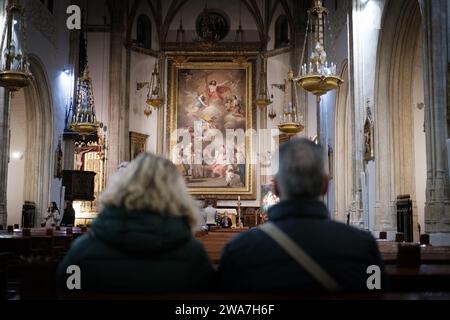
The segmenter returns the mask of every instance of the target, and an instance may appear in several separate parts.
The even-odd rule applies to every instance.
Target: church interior
[[[220,222],[212,228],[198,227],[195,235],[203,244],[214,264],[219,264],[223,246],[236,235],[266,223],[268,208],[279,201],[272,188],[279,147],[297,138],[306,138],[321,146],[329,181],[328,193],[321,198],[329,210],[329,219],[370,232],[377,241],[387,270],[400,290],[427,290],[450,291],[450,81],[450,2],[446,0],[139,0],[0,0],[1,63],[0,78],[0,268],[0,300],[17,294],[32,298],[50,286],[43,278],[18,277],[15,268],[27,253],[61,259],[67,252],[72,241],[90,230],[101,209],[98,200],[113,176],[145,152],[161,155],[175,164],[197,204],[211,203],[220,217],[230,216],[231,228],[224,229]],[[401,244],[418,244],[420,268],[410,274],[399,269]],[[59,210],[62,221],[47,225],[49,202]],[[66,212],[69,205],[73,210],[72,222],[64,224]],[[226,162],[229,150],[235,162]],[[35,284],[22,286],[25,278]],[[215,132],[214,136],[205,136],[204,132]]]

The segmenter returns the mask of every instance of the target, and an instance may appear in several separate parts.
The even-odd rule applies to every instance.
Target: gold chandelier
[[[146,102],[148,106],[150,106],[154,108],[158,108],[162,105],[164,101],[162,95],[161,88],[162,90],[161,83],[161,82],[158,69],[158,60],[157,62],[156,60],[154,69],[150,83],[149,93],[148,93]],[[145,112],[147,115],[148,110],[144,110],[144,114]]]
[[[6,19],[1,44],[1,48],[5,48],[3,54],[3,59],[0,72],[0,86],[8,89],[11,91],[16,91],[31,84],[32,75],[29,69],[29,65],[27,53],[25,26],[25,12],[23,8],[18,2],[17,0],[10,0],[6,9]]]
[[[257,106],[262,108],[266,107],[271,104],[272,104],[272,102],[269,98],[268,94],[267,81],[267,59],[264,54],[261,54],[261,67],[259,85],[259,92],[257,98],[255,102]]]
[[[310,92],[318,97],[320,97],[330,91],[338,88],[344,82],[337,74],[337,68],[334,62],[329,63],[325,46],[325,28],[327,23],[328,11],[322,4],[322,0],[314,0],[313,7],[308,12],[308,19],[303,53],[301,63],[302,63],[300,75],[296,80],[306,91]],[[303,63],[307,40],[309,30],[311,34],[312,51],[309,63]]]
[[[85,68],[82,75],[79,80],[78,89],[78,96],[70,127],[73,130],[83,137],[96,133],[100,125],[96,118],[93,90],[92,80],[89,75],[89,68],[86,62]]]
[[[292,70],[288,72],[288,77],[287,82],[290,86],[285,86],[285,98],[288,96],[288,91],[290,91],[290,100],[288,103],[285,99],[284,106],[284,111],[282,117],[282,121],[279,126],[279,129],[281,132],[290,136],[296,135],[304,130],[304,126],[300,123],[298,114],[297,101],[297,94],[295,80],[293,71]]]

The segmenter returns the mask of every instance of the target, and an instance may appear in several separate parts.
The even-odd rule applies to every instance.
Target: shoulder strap
[[[300,247],[289,237],[283,231],[273,224],[274,223],[269,222],[261,226],[260,229],[272,238],[281,247],[314,278],[324,287],[330,291],[339,291],[342,289],[337,282],[321,267]]]

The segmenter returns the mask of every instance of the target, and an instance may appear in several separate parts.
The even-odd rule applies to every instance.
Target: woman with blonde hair
[[[185,292],[209,290],[213,283],[214,269],[201,243],[193,237],[193,231],[197,224],[198,208],[188,192],[182,177],[173,163],[159,156],[145,153],[116,173],[100,198],[101,213],[92,225],[91,231],[74,242],[68,254],[59,266],[58,275],[61,284],[65,285],[68,276],[66,272],[68,265],[79,265],[81,272],[81,289],[93,292]]]

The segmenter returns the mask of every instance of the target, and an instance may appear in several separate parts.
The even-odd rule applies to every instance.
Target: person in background
[[[203,201],[200,201],[199,204],[199,208],[198,213],[199,213],[198,217],[198,221],[197,230],[202,231],[206,231],[208,230],[206,213],[205,210],[205,205]]]
[[[101,211],[96,220],[92,223],[90,232],[75,240],[67,255],[58,267],[57,276],[61,289],[65,289],[68,276],[66,272],[68,266],[77,265],[82,270],[81,285],[83,292],[100,293],[148,293],[209,291],[214,283],[215,273],[211,262],[201,242],[194,238],[193,233],[197,225],[198,209],[194,201],[189,194],[182,177],[174,164],[165,158],[144,152],[127,166],[116,173],[99,200]]]
[[[66,208],[65,208],[63,217],[61,221],[61,226],[74,226],[75,224],[75,211],[73,207],[73,205],[71,201],[67,201],[69,202],[66,202]]]
[[[210,228],[217,225],[217,213],[218,215],[216,208],[213,207],[213,201],[211,200],[207,200],[206,203],[207,207],[204,210],[206,214],[206,221],[208,228]]]
[[[269,216],[267,211],[265,210],[264,210],[260,212],[260,224],[264,224],[268,222],[269,220]]]
[[[226,245],[222,255],[219,270],[220,283],[223,290],[237,292],[281,292],[366,291],[369,275],[366,270],[373,265],[379,267],[381,289],[388,289],[383,264],[377,243],[371,233],[329,219],[328,209],[320,199],[327,193],[328,183],[322,148],[307,139],[294,139],[280,147],[279,166],[274,183],[276,194],[282,201],[269,209],[269,222],[260,227],[239,235]]]
[[[44,219],[45,226],[46,228],[50,228],[55,227],[58,223],[60,219],[60,212],[57,206],[56,202],[51,202],[48,207],[47,212],[47,214]]]
[[[228,212],[226,211],[224,214],[224,216],[221,222],[221,227],[227,229],[231,228],[232,226],[232,219],[228,216]]]

